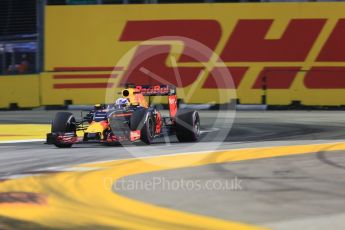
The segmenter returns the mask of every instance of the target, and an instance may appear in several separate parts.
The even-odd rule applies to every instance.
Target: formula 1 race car
[[[137,86],[133,85],[128,87],[121,92],[121,96],[114,104],[104,105],[98,104],[84,117],[78,122],[71,112],[58,112],[52,122],[51,129],[51,133],[47,133],[47,144],[53,144],[60,148],[68,148],[78,142],[116,143],[135,142],[141,142],[147,144],[151,144],[155,138],[160,136],[175,135],[180,142],[193,142],[198,141],[200,134],[200,118],[198,112],[193,110],[178,110],[177,102],[176,89],[174,86],[165,85],[149,86]],[[170,117],[163,117],[155,106],[150,106],[146,101],[145,96],[167,96],[168,100]],[[83,137],[77,137],[77,131],[83,131]]]

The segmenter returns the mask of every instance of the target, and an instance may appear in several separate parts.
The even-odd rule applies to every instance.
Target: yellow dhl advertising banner
[[[178,86],[178,96],[188,103],[226,103],[233,99],[245,104],[260,104],[264,95],[268,104],[277,105],[286,105],[297,100],[306,105],[345,105],[345,15],[345,3],[267,3],[251,4],[200,4],[124,5],[46,6],[45,41],[45,72],[42,76],[42,104],[61,104],[65,100],[71,100],[75,103],[88,103],[102,102],[107,92],[125,83],[146,84],[173,84]]]
[[[39,93],[39,75],[33,75],[10,75],[0,76],[0,108],[8,108],[12,106],[16,107],[36,107],[40,106]]]

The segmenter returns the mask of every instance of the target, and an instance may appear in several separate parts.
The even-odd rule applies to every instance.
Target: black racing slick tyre
[[[200,118],[198,112],[193,110],[179,110],[175,118],[175,126],[176,136],[180,143],[181,142],[195,142],[199,140],[200,136]]]
[[[147,119],[142,128],[141,129],[141,138],[140,136],[141,141],[148,145],[153,143],[155,132],[155,123],[152,115],[148,115]]]
[[[141,109],[136,111],[132,114],[132,115],[130,119],[130,127],[132,131],[136,130],[140,130],[141,134],[140,138],[143,143],[147,144],[151,144],[153,141],[155,133],[155,124],[154,119],[151,113],[146,109]]]
[[[134,111],[130,119],[130,128],[132,131],[136,130],[140,130],[142,129],[145,122],[146,115],[147,113],[147,109],[143,108],[144,109],[141,109]]]
[[[63,133],[76,132],[75,119],[72,113],[68,112],[58,112],[55,116],[54,120],[52,121],[52,125],[51,129],[52,133]],[[63,148],[69,148],[73,145],[72,144],[62,143],[56,141],[54,144],[56,147]]]

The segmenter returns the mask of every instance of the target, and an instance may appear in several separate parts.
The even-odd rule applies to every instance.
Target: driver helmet
[[[129,105],[129,102],[127,98],[118,98],[115,102],[115,107],[117,108],[121,108],[125,107]]]

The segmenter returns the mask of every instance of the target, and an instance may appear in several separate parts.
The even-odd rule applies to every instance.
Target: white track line
[[[202,130],[200,132],[201,134],[206,133],[214,132],[219,131],[219,128],[210,128],[212,129]]]
[[[38,142],[44,141],[47,139],[29,139],[25,140],[12,140],[4,141],[0,141],[0,144],[4,144],[21,143]],[[201,133],[206,133],[218,131],[220,129],[214,128],[207,130],[202,130]]]
[[[142,160],[158,157],[168,157],[173,156],[201,154],[206,154],[222,152],[229,151],[248,150],[259,149],[271,148],[282,147],[290,147],[295,146],[293,147],[309,145],[326,144],[331,144],[344,143],[344,140],[338,140],[330,141],[328,140],[324,142],[319,142],[307,144],[302,144],[304,143],[298,144],[298,143],[291,145],[283,145],[285,144],[274,146],[274,145],[251,147],[243,147],[233,148],[221,149],[213,150],[193,151],[189,151],[185,152],[175,153],[156,155],[151,155],[139,157],[124,158],[118,159],[105,160],[97,161],[93,161],[85,163],[80,163],[72,168],[76,167],[95,168],[93,167],[86,167],[83,165],[87,165],[100,164],[118,161],[125,160],[137,160],[144,159]],[[236,142],[239,143],[241,142]]]
[[[22,143],[35,142],[39,142],[47,140],[45,139],[29,139],[25,140],[14,140],[4,141],[0,141],[0,144],[5,144],[18,143]]]

